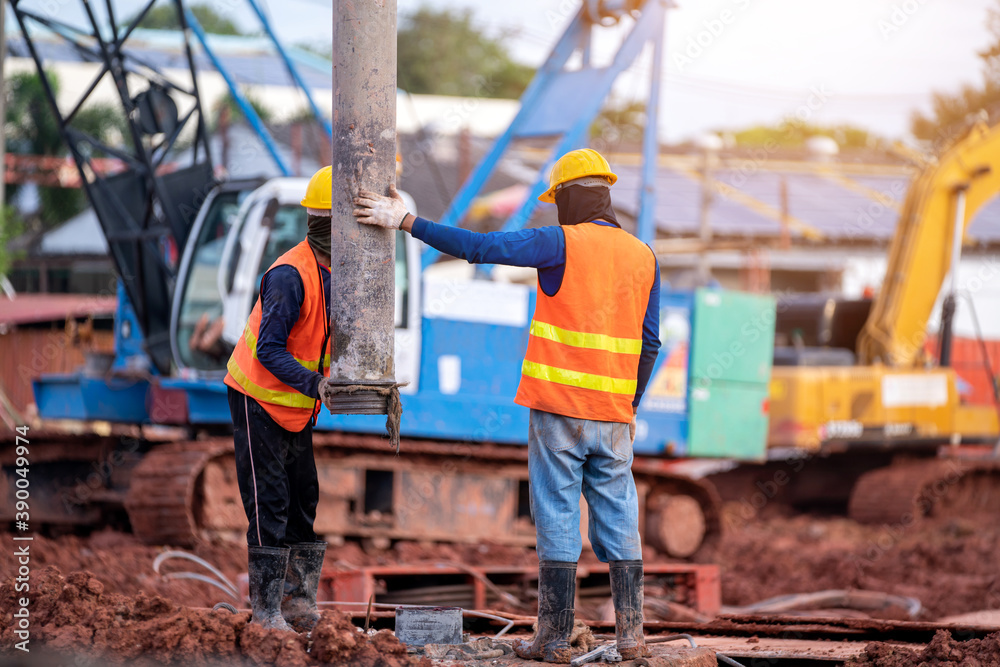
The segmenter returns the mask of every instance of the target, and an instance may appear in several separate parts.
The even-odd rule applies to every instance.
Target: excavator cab
[[[781,307],[777,311],[775,327],[775,344],[773,362],[775,366],[853,366],[856,362],[858,337],[868,318],[871,308],[871,299],[850,299],[828,294],[802,294],[783,297]]]

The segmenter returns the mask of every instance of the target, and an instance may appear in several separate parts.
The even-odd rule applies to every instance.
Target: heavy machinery
[[[49,438],[32,442],[33,521],[54,524],[95,524],[126,511],[132,530],[148,542],[182,544],[217,536],[240,536],[246,524],[235,476],[226,389],[221,381],[231,345],[243,328],[264,269],[305,235],[304,179],[278,178],[262,183],[219,183],[213,180],[207,140],[194,158],[198,186],[169,180],[155,168],[165,143],[181,134],[180,126],[141,125],[141,99],[128,89],[142,66],[126,46],[134,26],[117,26],[109,2],[110,30],[92,15],[91,39],[72,34],[76,49],[93,48],[115,80],[135,138],[132,161],[148,167],[125,172],[132,190],[93,175],[86,150],[72,152],[81,174],[90,174],[87,190],[112,244],[121,279],[115,325],[116,353],[106,372],[40,377],[35,382],[36,403],[42,418],[111,423],[137,437]],[[332,538],[359,537],[381,546],[392,540],[486,541],[528,545],[534,540],[527,495],[527,410],[513,404],[534,298],[534,287],[473,276],[447,277],[413,238],[400,236],[396,245],[395,373],[402,387],[401,455],[387,451],[381,418],[321,413],[314,439],[321,495],[317,531]],[[639,412],[635,468],[645,540],[653,547],[676,558],[707,558],[721,534],[721,507],[714,487],[677,469],[684,457],[722,457],[755,460],[764,456],[774,303],[770,297],[711,290],[665,292],[661,296],[663,350]],[[513,139],[559,136],[552,155],[579,143],[615,79],[651,40],[661,57],[665,1],[585,3],[526,92],[519,116],[472,176],[444,221],[455,223]],[[636,20],[611,66],[589,65],[589,38],[599,24],[615,21],[629,12]],[[147,67],[151,92],[145,103],[170,119],[175,85]],[[643,187],[639,234],[652,237],[652,187]],[[753,341],[742,340],[736,317],[764,321]],[[152,436],[164,426],[179,427],[190,436],[159,441]],[[176,0],[178,15],[207,46],[194,17]],[[648,159],[656,156],[654,113],[646,128]],[[20,23],[40,19],[17,0],[11,2]],[[52,96],[68,143],[80,141]],[[505,227],[523,225],[532,210],[526,204]],[[185,193],[201,206],[163,207]],[[563,65],[582,49],[584,66],[568,71]],[[565,90],[589,90],[586,106]],[[185,122],[198,110],[197,88],[182,90],[196,100]],[[720,365],[713,358],[720,351],[733,359]],[[6,503],[1,516],[12,519],[12,502]],[[45,26],[58,28],[58,21],[42,17]],[[40,73],[44,60],[33,50]]]
[[[978,511],[1000,511],[1000,481],[994,449],[1000,435],[998,404],[987,406],[966,405],[960,400],[956,371],[949,366],[952,323],[959,287],[956,274],[966,230],[979,209],[1000,191],[1000,128],[979,125],[924,167],[910,185],[890,248],[885,280],[873,301],[846,301],[823,297],[810,303],[794,299],[778,306],[778,337],[796,328],[805,335],[797,347],[777,349],[771,383],[771,414],[768,443],[772,453],[790,455],[796,471],[781,473],[781,494],[800,502],[847,498],[850,517],[872,523],[905,524],[927,515],[967,516]],[[938,365],[928,352],[927,326],[946,281],[938,343]],[[756,472],[756,483],[777,493],[774,477],[783,466],[773,464]]]
[[[979,207],[1000,188],[992,165],[1000,134],[978,127],[923,171],[911,186],[890,254],[887,280],[874,303],[824,298],[783,300],[708,289],[661,294],[661,354],[640,409],[634,468],[641,493],[642,532],[648,544],[672,557],[704,559],[709,555],[722,529],[719,490],[754,507],[778,498],[802,505],[843,504],[859,520],[901,522],[925,513],[968,511],[970,501],[995,510],[990,453],[1000,431],[995,409],[962,405],[946,350],[956,290],[953,277],[946,303],[940,367],[933,367],[923,350],[926,324],[950,267],[957,264],[964,231]],[[140,107],[131,117],[138,154],[125,178],[105,184],[84,149],[72,153],[113,248],[122,278],[115,326],[117,351],[109,372],[38,378],[35,398],[42,417],[143,427],[141,437],[52,437],[33,443],[33,520],[55,524],[95,524],[126,511],[135,532],[149,541],[182,544],[206,537],[240,534],[245,523],[234,474],[221,368],[252,304],[261,273],[280,252],[305,235],[300,179],[220,184],[210,178],[209,154],[196,152],[192,170],[169,180],[146,155],[175,135],[153,122],[143,129],[141,108],[170,111],[162,95],[191,94],[158,81],[144,103],[124,88],[123,104]],[[526,474],[527,412],[512,403],[534,295],[532,287],[447,272],[411,238],[399,238],[396,261],[396,374],[403,387],[402,454],[388,452],[379,418],[321,414],[316,441],[322,508],[316,530],[333,538],[360,537],[378,545],[397,539],[532,543]],[[583,90],[598,98],[650,39],[659,51],[665,2],[585,3],[522,100],[521,111],[456,197],[442,222],[457,225],[511,142],[558,136],[553,154],[579,143],[600,103],[568,93]],[[582,69],[562,69],[597,24],[619,17],[625,8],[643,12],[610,67],[590,67],[585,47]],[[652,110],[646,134],[639,236],[651,240],[656,122]],[[108,42],[107,72],[116,73],[129,64],[123,38]],[[534,204],[532,196],[503,226],[511,230],[525,223]],[[135,190],[146,198],[125,200],[134,224],[122,224],[118,200]],[[154,438],[159,426],[179,426],[189,437]],[[797,344],[773,349],[775,320],[780,334]],[[193,204],[153,205],[182,195]],[[2,515],[11,519],[10,487]],[[201,178],[194,193],[184,178]],[[79,146],[81,138],[70,131],[66,141]]]

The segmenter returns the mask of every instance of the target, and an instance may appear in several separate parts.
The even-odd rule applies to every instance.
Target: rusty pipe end
[[[362,381],[340,381],[330,380],[322,385],[320,389],[320,398],[326,408],[333,414],[388,415],[390,393],[397,384],[392,380],[380,382]]]

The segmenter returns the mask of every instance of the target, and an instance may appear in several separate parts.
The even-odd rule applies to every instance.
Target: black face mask
[[[590,187],[579,185],[569,185],[558,190],[555,196],[558,213],[558,220],[560,225],[571,225],[589,222],[598,219],[602,219],[612,223],[620,228],[611,203],[610,188],[600,187]]]
[[[307,240],[311,248],[324,257],[330,257],[331,253],[331,217],[325,216],[319,216],[308,214],[308,223]]]

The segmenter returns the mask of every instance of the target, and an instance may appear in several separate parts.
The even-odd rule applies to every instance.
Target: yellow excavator
[[[844,365],[829,365],[830,354],[812,356],[824,365],[809,365],[808,354],[790,355],[800,360],[774,366],[771,384],[769,449],[795,452],[805,458],[838,456],[855,462],[859,471],[848,501],[848,514],[860,522],[902,524],[929,515],[962,515],[979,510],[1000,510],[1000,467],[994,451],[1000,432],[997,406],[965,405],[960,398],[956,371],[950,367],[953,317],[959,288],[956,274],[966,230],[978,211],[1000,191],[1000,125],[991,128],[979,123],[937,158],[924,164],[908,191],[891,245],[884,281],[866,316],[854,319],[861,328]],[[938,361],[926,353],[928,321],[944,286],[945,290],[938,341]],[[839,305],[830,300],[827,311]]]

